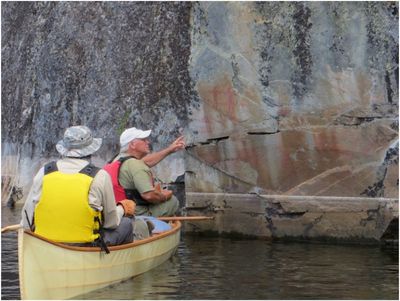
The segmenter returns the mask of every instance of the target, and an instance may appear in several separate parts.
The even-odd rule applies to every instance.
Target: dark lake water
[[[286,242],[282,243],[264,241],[198,237],[183,235],[175,256],[161,266],[133,279],[77,297],[77,299],[229,299],[373,299],[388,299],[399,300],[399,285],[398,248],[374,246],[318,244]],[[19,299],[16,232],[2,235],[2,299]],[[7,208],[2,208],[2,226],[13,224],[19,221],[19,209],[12,211]]]

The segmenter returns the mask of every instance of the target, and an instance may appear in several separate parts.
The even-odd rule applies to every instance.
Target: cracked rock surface
[[[188,127],[194,147],[189,148],[186,170],[195,171],[187,176],[188,191],[248,193],[255,189],[274,194],[397,198],[398,191],[398,151],[398,3],[333,3],[303,2],[290,3],[268,2],[236,3],[201,3],[193,8],[192,57],[190,71],[200,101],[190,103],[189,109],[191,113]]]
[[[398,101],[399,97],[398,40],[398,2],[2,2],[1,16],[2,28],[2,181],[5,186],[29,188],[31,179],[41,164],[58,156],[54,146],[69,125],[85,124],[94,130],[94,135],[105,140],[95,160],[100,166],[118,150],[118,135],[124,128],[134,126],[145,129],[153,128],[153,147],[157,150],[166,146],[181,133],[185,134],[188,150],[172,155],[155,169],[157,176],[165,182],[185,183],[187,203],[193,205],[191,193],[215,193],[301,196],[311,201],[312,197],[319,196],[322,207],[325,197],[384,198],[398,198]],[[319,236],[325,230],[338,237],[354,226],[351,213],[341,220],[348,226],[333,226],[341,219],[332,213],[319,214],[316,206],[311,213],[303,208],[288,213],[282,203],[268,206],[247,202],[246,197],[236,211],[229,209],[230,204],[210,203],[203,208],[216,208],[220,215],[228,209],[231,218],[249,216],[260,219],[254,233],[284,235],[281,231],[294,220],[303,221],[303,226],[296,235]],[[354,222],[375,238],[380,235],[371,233],[372,224],[387,225],[396,212],[382,205],[375,215],[370,207],[353,216]],[[219,224],[222,228],[229,224],[227,220]]]

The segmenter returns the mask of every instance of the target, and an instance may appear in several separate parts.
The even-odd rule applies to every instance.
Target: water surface
[[[396,251],[378,247],[325,245],[294,243],[272,243],[254,240],[238,240],[218,238],[204,238],[184,236],[175,257],[158,268],[133,279],[109,288],[90,293],[78,298],[83,299],[278,299],[398,299],[398,256]]]
[[[175,256],[161,266],[133,279],[77,297],[76,299],[226,299],[392,299],[398,300],[398,249],[375,246],[316,244],[304,243],[273,243],[265,241],[198,237],[183,235]],[[2,299],[19,299],[16,244],[16,233],[2,234]],[[2,212],[2,226],[15,223],[19,218],[18,214],[6,208]]]

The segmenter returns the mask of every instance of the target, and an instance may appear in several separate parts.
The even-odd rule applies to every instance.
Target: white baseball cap
[[[129,144],[132,140],[137,139],[143,139],[149,137],[151,133],[151,130],[147,130],[145,131],[132,127],[133,128],[126,129],[120,136],[120,144],[121,148],[124,147]]]

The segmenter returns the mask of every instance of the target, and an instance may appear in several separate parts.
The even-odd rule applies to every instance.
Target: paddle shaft
[[[202,216],[178,216],[174,217],[158,217],[157,219],[164,221],[195,221],[206,220],[210,220],[214,219],[214,217]],[[7,226],[1,229],[1,233],[18,230],[21,226],[20,224],[17,224],[13,225]]]
[[[18,230],[21,226],[20,224],[17,224],[13,225],[7,226],[1,229],[1,233],[5,233],[5,232]]]
[[[195,221],[206,220],[210,220],[214,219],[214,217],[204,216],[178,216],[174,217],[157,217],[157,219],[164,221]]]

